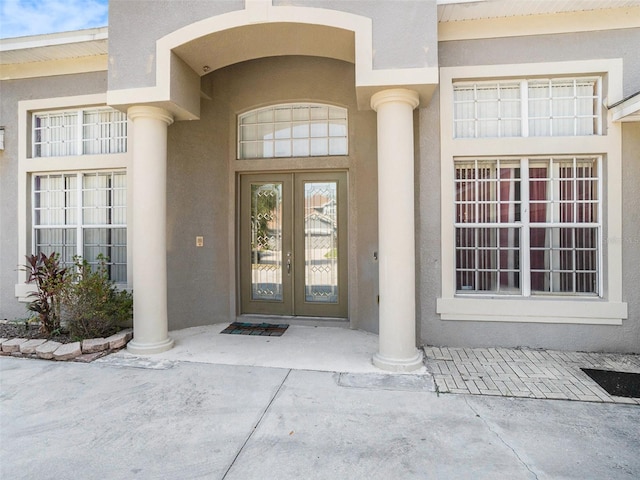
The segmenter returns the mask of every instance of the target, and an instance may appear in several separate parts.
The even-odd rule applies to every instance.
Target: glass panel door
[[[296,275],[295,288],[295,315],[329,317],[347,317],[347,265],[346,261],[347,241],[347,176],[343,171],[322,173],[296,173],[295,178],[294,239]]]
[[[240,236],[241,312],[260,314],[341,317],[347,317],[347,269],[345,253],[347,246],[346,201],[346,174],[342,172],[306,173],[245,175],[241,176],[240,215]]]
[[[291,254],[292,250],[291,241],[291,201],[292,183],[291,175],[275,174],[273,175],[246,175],[241,178],[241,210],[240,214],[241,256],[240,266],[242,283],[241,288],[243,313],[257,313],[287,315],[292,315],[291,283],[292,273]]]

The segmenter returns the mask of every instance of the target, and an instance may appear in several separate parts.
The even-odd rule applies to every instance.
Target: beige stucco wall
[[[349,307],[351,327],[377,331],[377,264],[372,255],[377,249],[377,194],[375,113],[358,111],[356,105],[354,68],[352,64],[334,60],[310,57],[276,57],[241,63],[220,70],[203,77],[202,88],[212,99],[203,99],[201,120],[187,122],[178,122],[169,127],[168,154],[168,252],[169,328],[174,329],[231,320],[236,315],[236,225],[236,177],[239,172],[257,168],[258,171],[303,169],[307,170],[340,169],[349,171]],[[349,157],[259,160],[236,160],[236,121],[238,113],[266,105],[299,101],[320,102],[343,106],[348,109],[350,142]],[[197,248],[195,242],[196,235],[204,236],[204,247]]]

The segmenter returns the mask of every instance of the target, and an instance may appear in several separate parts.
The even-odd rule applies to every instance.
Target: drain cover
[[[582,368],[582,370],[612,396],[628,397],[633,398],[640,398],[640,373],[633,373],[593,369]]]

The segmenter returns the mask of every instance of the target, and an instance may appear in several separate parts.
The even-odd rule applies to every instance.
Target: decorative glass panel
[[[281,183],[251,184],[251,299],[256,300],[262,300],[283,301],[283,285],[282,281],[283,269],[282,234],[282,201],[283,187]]]
[[[338,212],[337,181],[327,182],[304,182],[305,215],[304,220],[305,272],[305,298],[307,302],[338,303],[338,228]]]
[[[339,155],[347,155],[348,148],[347,110],[343,108],[316,104],[285,104],[252,111],[240,116],[238,127],[238,155],[239,159],[297,157]]]

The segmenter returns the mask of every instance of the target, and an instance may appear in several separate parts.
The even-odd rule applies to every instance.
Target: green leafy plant
[[[35,298],[29,303],[27,308],[37,314],[39,318],[41,331],[49,336],[54,331],[60,329],[62,302],[69,284],[70,278],[67,268],[62,265],[59,259],[59,255],[54,252],[48,256],[44,253],[28,255],[26,257],[27,262],[22,269],[28,273],[27,283],[35,283],[37,290],[28,296]]]
[[[85,260],[78,257],[75,258],[76,269],[65,300],[65,310],[66,326],[73,337],[81,339],[88,338],[105,337],[117,332],[123,324],[130,322],[133,316],[133,298],[131,293],[123,290],[118,290],[114,283],[110,280],[108,271],[107,258],[100,254],[97,266],[93,267]]]

